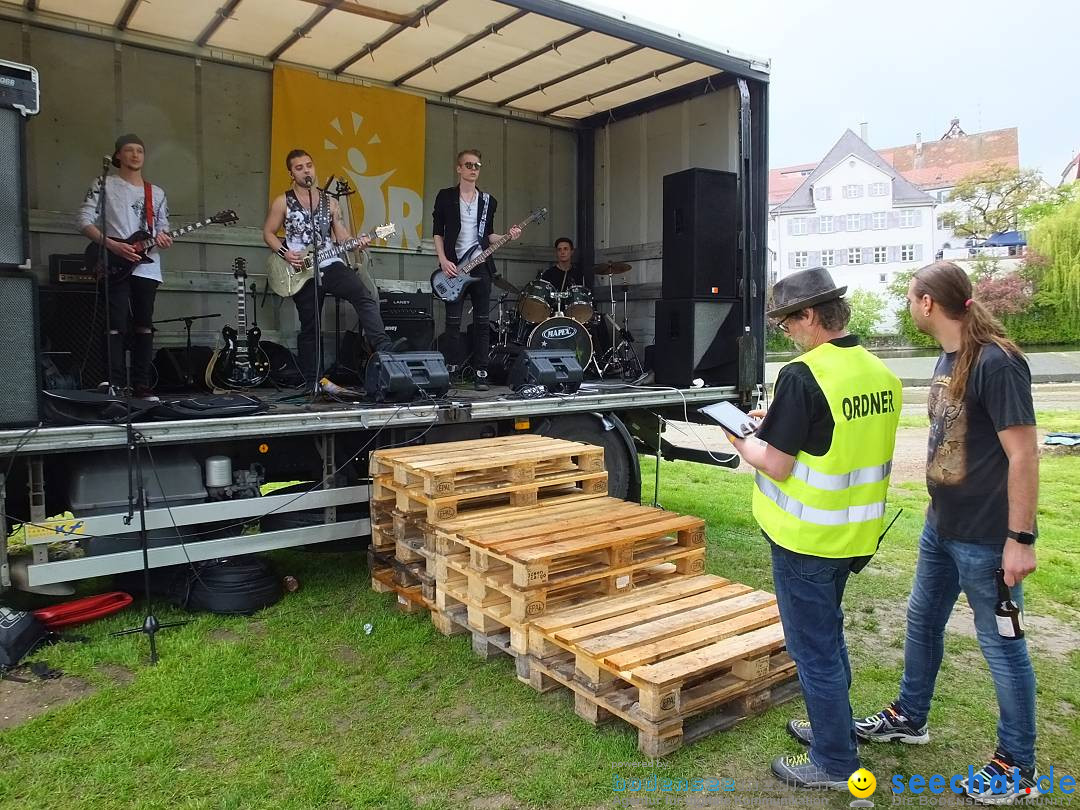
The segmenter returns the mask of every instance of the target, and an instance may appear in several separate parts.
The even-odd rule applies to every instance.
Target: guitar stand
[[[186,340],[185,343],[185,363],[183,383],[187,387],[191,387],[195,385],[195,380],[191,373],[191,351],[192,347],[191,332],[192,324],[196,320],[221,317],[221,313],[214,313],[205,315],[190,315],[156,321],[152,323],[157,324],[171,323],[183,321],[185,325]]]

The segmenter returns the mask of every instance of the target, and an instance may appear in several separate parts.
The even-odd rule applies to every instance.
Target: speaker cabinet
[[[39,315],[36,278],[28,273],[12,272],[0,272],[0,342],[3,346],[5,378],[0,388],[0,427],[19,427],[36,425],[41,419],[41,377],[38,326]]]
[[[655,357],[664,359],[653,365],[657,384],[689,388],[698,377],[711,386],[736,386],[752,388],[757,364],[758,344],[746,332],[742,303],[735,301],[657,300],[655,307]]]
[[[737,176],[731,172],[693,168],[663,177],[663,257],[662,296],[666,299],[713,299],[736,298],[741,295],[738,283],[738,233]]]
[[[509,370],[508,379],[508,386],[516,391],[524,387],[534,385],[543,386],[548,393],[573,393],[577,391],[583,379],[583,370],[573,350],[563,349],[524,349],[516,356]]]
[[[42,345],[48,359],[52,361],[60,372],[74,378],[80,388],[92,388],[108,378],[104,345],[105,323],[105,296],[97,287],[67,286],[41,287],[40,296]]]
[[[11,269],[28,264],[29,259],[29,239],[25,149],[26,137],[26,120],[17,109],[0,107],[0,154],[5,158],[0,163],[0,268]]]

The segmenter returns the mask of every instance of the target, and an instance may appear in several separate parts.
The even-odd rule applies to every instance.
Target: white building
[[[847,285],[850,291],[862,289],[883,295],[896,274],[932,262],[936,248],[935,198],[916,187],[849,129],[815,168],[792,167],[803,179],[795,191],[773,208],[771,218],[775,227],[775,275],[778,279],[798,270],[816,266],[826,267],[839,285]]]

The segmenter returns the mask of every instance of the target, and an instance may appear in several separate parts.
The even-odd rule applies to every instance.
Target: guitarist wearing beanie
[[[127,378],[124,359],[125,338],[130,337],[131,353],[131,385],[133,396],[146,398],[154,396],[149,384],[153,349],[152,323],[156,291],[162,280],[161,260],[156,250],[149,254],[149,261],[140,263],[141,257],[132,245],[123,240],[131,234],[143,230],[152,235],[156,248],[165,249],[174,243],[169,234],[168,206],[164,189],[144,181],[142,173],[145,157],[145,144],[136,134],[125,134],[116,139],[112,162],[117,171],[106,178],[105,245],[110,257],[135,264],[130,275],[110,281],[105,276],[100,283],[109,285],[109,318],[108,335],[111,365],[108,379],[100,388],[126,388]],[[100,177],[90,187],[80,208],[77,220],[80,232],[94,242],[100,243],[102,235],[98,227],[101,190]]]

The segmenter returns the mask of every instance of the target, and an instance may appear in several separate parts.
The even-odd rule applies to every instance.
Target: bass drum
[[[543,321],[532,330],[525,345],[530,349],[557,349],[573,352],[580,366],[584,369],[592,359],[593,353],[592,339],[586,327],[570,317],[556,316]]]

